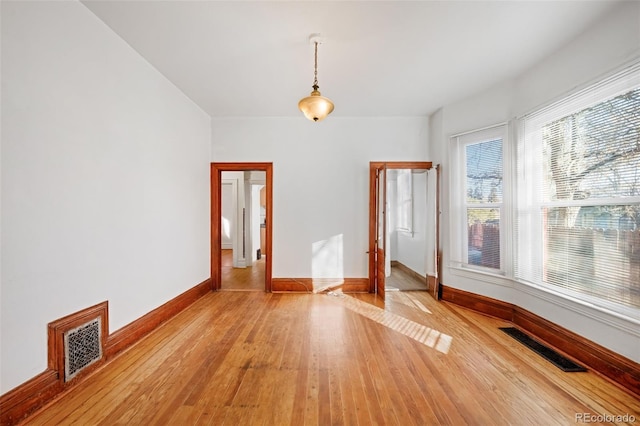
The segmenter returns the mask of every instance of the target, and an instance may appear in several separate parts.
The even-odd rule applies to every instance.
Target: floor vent
[[[90,321],[75,328],[71,329],[64,333],[65,374],[64,377],[66,382],[72,379],[85,368],[100,360],[103,354],[101,345],[102,339],[101,332],[102,328],[100,316]]]
[[[105,351],[108,334],[108,303],[106,301],[66,316],[48,324],[48,352],[49,368],[57,372],[58,380],[65,385],[78,379],[85,374],[98,367],[103,363],[108,355]]]
[[[585,368],[577,364],[550,348],[536,341],[520,330],[514,327],[504,327],[499,329],[501,330],[528,347],[565,372],[583,372],[587,371]]]

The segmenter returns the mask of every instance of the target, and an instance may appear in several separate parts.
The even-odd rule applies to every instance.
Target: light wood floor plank
[[[260,292],[220,292],[208,294],[25,422],[34,425],[265,425],[370,425],[481,424],[504,425],[574,424],[576,413],[616,415],[630,414],[640,421],[640,401],[593,373],[565,373],[497,329],[508,324],[431,298],[426,292],[388,292],[386,304],[373,295],[271,294]]]

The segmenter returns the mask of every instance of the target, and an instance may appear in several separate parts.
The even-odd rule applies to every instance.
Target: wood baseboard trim
[[[114,332],[108,336],[105,351],[108,359],[112,357],[129,347],[154,330],[160,325],[168,320],[183,310],[205,294],[211,291],[210,278],[193,287],[157,308],[153,310],[131,323]]]
[[[94,314],[100,312],[104,315],[103,328],[108,331],[108,309],[107,301],[95,306],[65,317],[50,324],[48,362],[49,368],[43,372],[6,393],[0,396],[0,425],[5,426],[14,425],[25,420],[29,416],[50,402],[72,384],[78,383],[88,373],[73,379],[70,383],[64,383],[64,371],[60,371],[61,366],[59,345],[52,343],[51,336],[57,343],[60,327],[73,324],[78,320]],[[133,344],[162,324],[183,310],[202,296],[211,291],[211,280],[208,279],[183,293],[128,325],[107,336],[103,355],[105,362]]]
[[[610,380],[640,398],[640,364],[637,363],[575,333],[515,305],[513,323],[519,327],[529,332],[568,356],[585,365],[598,374]]]
[[[369,292],[369,282],[368,278],[272,278],[272,284],[271,288],[272,292],[287,292],[310,293],[317,293],[338,288],[342,288],[342,292]]]
[[[442,286],[442,300],[491,316],[512,322],[515,325],[572,359],[584,365],[595,373],[604,377],[635,396],[640,398],[640,364],[618,354],[552,322],[515,305],[487,297],[446,286]]]
[[[342,288],[343,293],[368,293],[370,288],[369,278],[346,278]]]
[[[271,288],[272,292],[291,292],[308,293],[312,293],[314,290],[313,280],[309,278],[272,278]]]
[[[448,302],[494,317],[509,321],[513,321],[513,305],[499,300],[442,285],[442,300]]]
[[[47,403],[65,389],[59,379],[59,375],[57,371],[48,368],[47,370],[8,392],[0,396],[0,425],[13,425],[17,424],[25,419]]]

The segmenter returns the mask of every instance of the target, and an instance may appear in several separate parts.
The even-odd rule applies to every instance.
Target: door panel
[[[382,248],[378,248],[376,255],[377,259],[376,266],[376,292],[384,301],[385,293],[386,269],[385,266],[385,252]]]
[[[440,191],[441,165],[435,166],[436,172],[436,185],[435,208],[435,226],[436,230],[435,245],[435,277],[434,284],[430,291],[434,298],[438,301],[441,297],[441,280],[440,276],[441,272],[441,264],[442,254],[440,250]]]
[[[375,243],[376,263],[375,289],[377,294],[384,299],[385,293],[386,263],[386,235],[387,231],[386,216],[386,207],[387,203],[386,196],[386,165],[384,165],[376,170],[376,224],[376,239]]]

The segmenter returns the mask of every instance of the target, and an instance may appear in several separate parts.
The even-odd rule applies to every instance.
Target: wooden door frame
[[[216,291],[221,289],[222,282],[221,240],[221,221],[222,215],[221,211],[222,183],[222,172],[247,171],[264,171],[266,176],[265,181],[266,192],[265,243],[267,255],[265,261],[265,292],[271,292],[272,284],[272,216],[273,193],[272,189],[273,171],[273,163],[215,162],[211,164],[211,184],[210,188],[211,194],[211,290]]]
[[[377,162],[370,162],[370,181],[369,204],[369,248],[368,252],[369,256],[369,292],[374,294],[376,289],[375,276],[375,249],[376,229],[377,225],[376,220],[376,171],[386,165],[386,169],[425,169],[430,170],[433,166],[432,162],[417,162],[413,161],[403,162],[388,162],[381,161]]]

